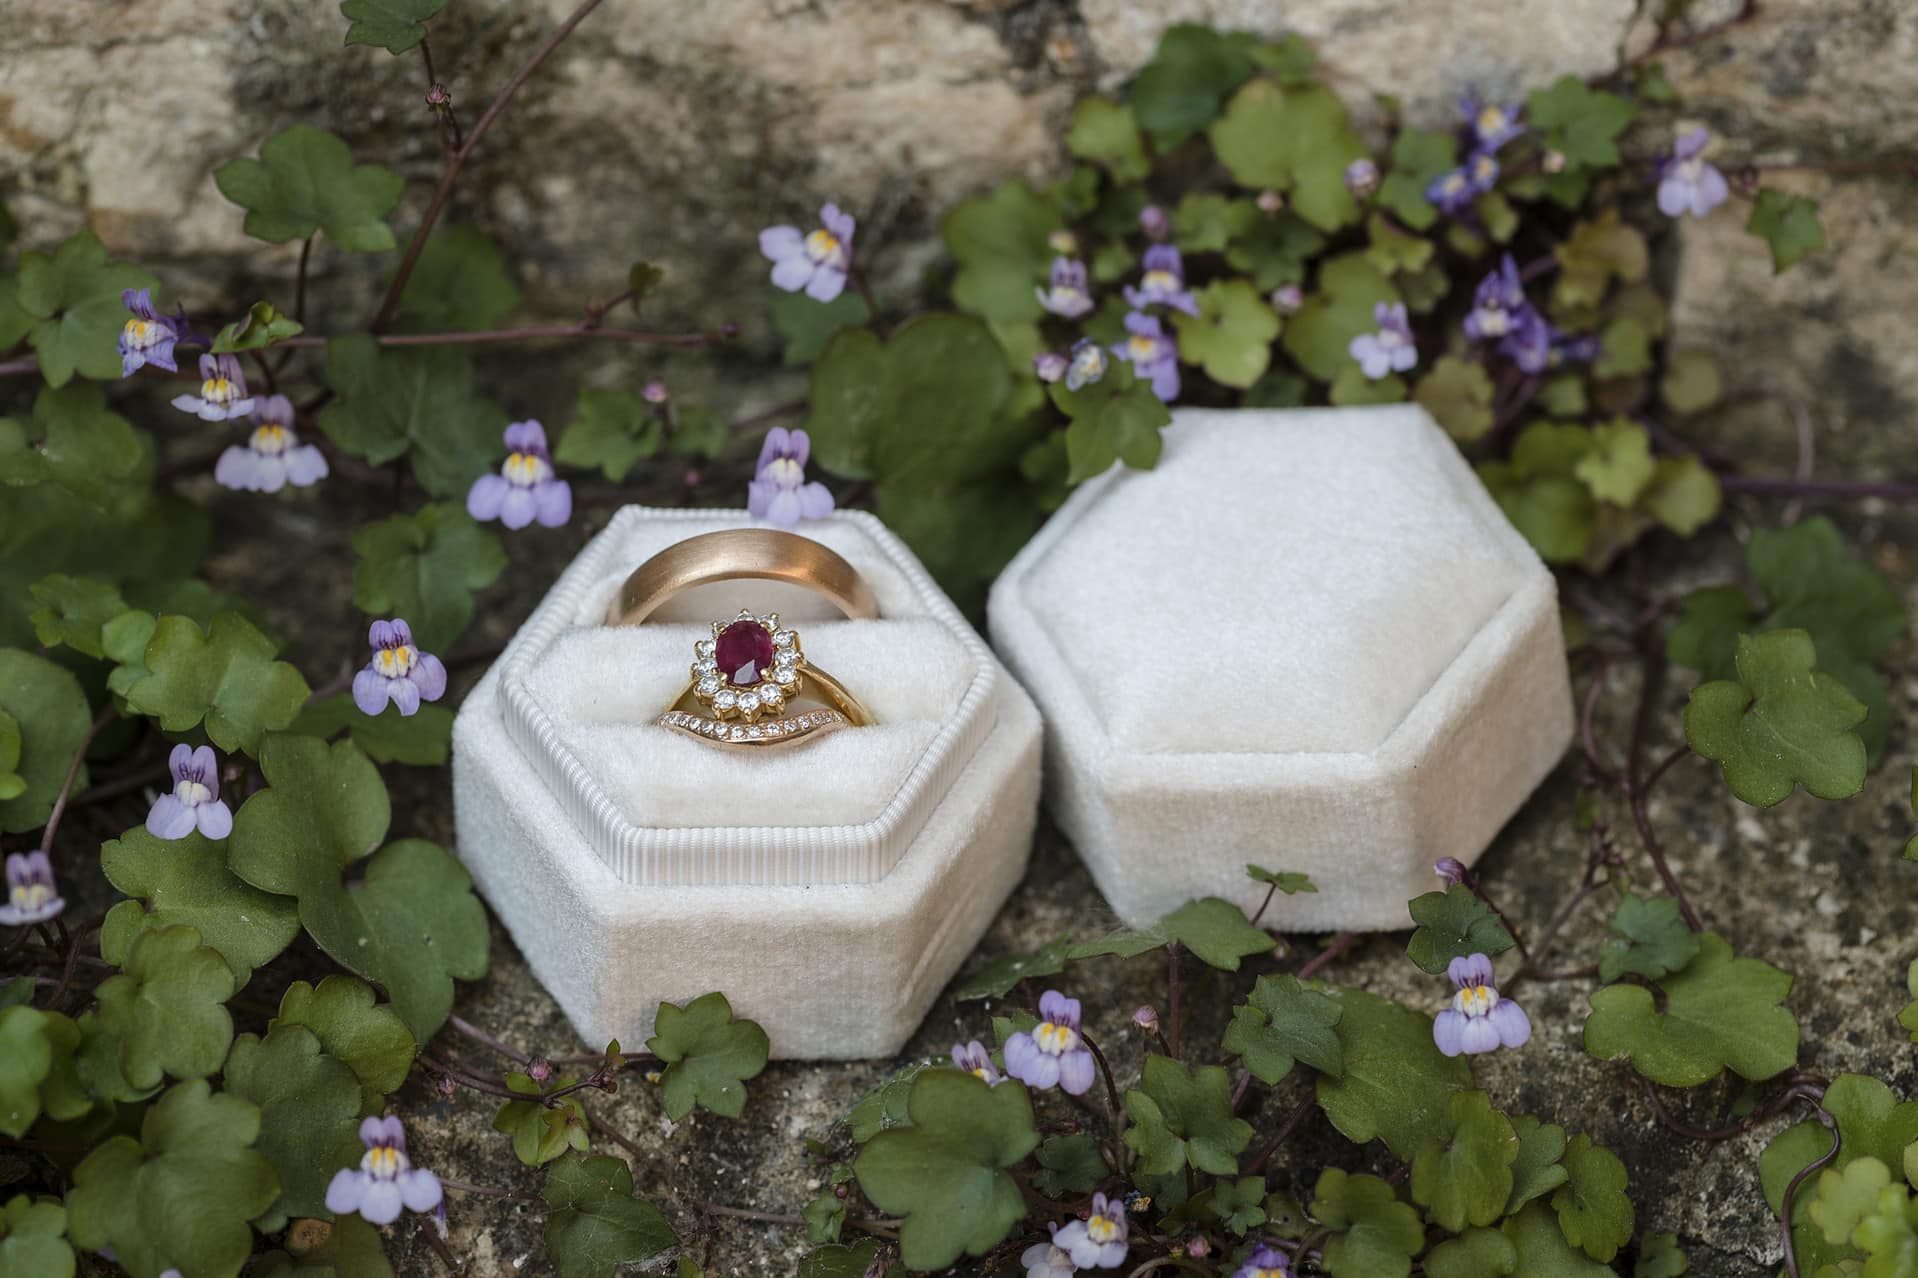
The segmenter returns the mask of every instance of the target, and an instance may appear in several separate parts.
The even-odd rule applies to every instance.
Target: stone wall
[[[671,269],[655,317],[688,328],[734,317],[763,334],[766,291],[753,233],[771,221],[803,218],[827,197],[857,211],[884,288],[908,291],[937,252],[935,220],[956,199],[1009,174],[1040,177],[1056,169],[1063,124],[1078,93],[1121,85],[1173,20],[1310,35],[1349,100],[1390,91],[1418,118],[1441,118],[1461,88],[1514,89],[1608,68],[1652,37],[1633,0],[610,0],[528,85],[475,158],[453,210],[510,243],[533,315],[573,315],[585,299],[617,290],[628,261],[647,256]],[[326,127],[410,180],[395,228],[412,226],[442,164],[417,56],[341,46],[344,23],[331,0],[0,0],[0,190],[31,243],[45,244],[88,224],[117,252],[152,265],[193,304],[244,302],[293,270],[291,249],[261,251],[240,233],[240,212],[217,195],[212,170],[294,120]],[[1776,280],[1734,207],[1685,231],[1675,270],[1681,336],[1721,347],[1823,401],[1838,433],[1855,416],[1900,413],[1918,394],[1918,355],[1903,318],[1918,275],[1910,178],[1802,173],[1774,179],[1826,198],[1832,252]],[[1689,107],[1723,137],[1721,162],[1859,161],[1918,149],[1918,7],[1898,0],[1765,0],[1760,20],[1666,61]],[[437,68],[469,124],[518,61],[573,7],[573,0],[454,0],[433,27]],[[388,262],[322,248],[314,300],[323,322],[356,316]],[[1702,19],[1736,8],[1735,0],[1699,0]]]

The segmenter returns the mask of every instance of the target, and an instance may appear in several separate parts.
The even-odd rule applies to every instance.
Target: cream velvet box
[[[1046,722],[1047,802],[1116,911],[1134,924],[1154,919],[1194,896],[1217,894],[1254,908],[1266,889],[1244,876],[1247,863],[1312,874],[1320,892],[1278,899],[1266,916],[1283,929],[1388,929],[1410,925],[1405,901],[1438,885],[1431,866],[1442,855],[1471,863],[1558,760],[1571,739],[1574,715],[1552,576],[1497,508],[1447,436],[1416,406],[1345,409],[1176,413],[1156,470],[1115,469],[1079,488],[994,584],[989,611],[993,644],[1039,705]]]
[[[722,583],[685,593],[637,628],[602,625],[605,607],[633,566],[684,537],[752,523],[742,513],[625,509],[571,564],[460,709],[452,738],[458,852],[532,967],[587,1042],[644,1042],[659,1004],[723,990],[738,1013],[764,1025],[779,1058],[853,1058],[896,1054],[1022,875],[1037,814],[1040,730],[1036,709],[907,549],[872,516],[844,512],[801,529],[854,563],[879,599],[879,620],[847,622],[819,597],[772,582]],[[846,682],[871,708],[878,723],[773,752],[730,750],[656,726],[653,720],[685,682],[694,640],[742,607],[772,611],[801,632],[808,657]]]

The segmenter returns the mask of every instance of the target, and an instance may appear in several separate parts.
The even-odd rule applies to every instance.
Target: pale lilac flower
[[[990,1086],[995,1086],[1005,1078],[994,1065],[988,1052],[981,1042],[975,1039],[965,1044],[955,1044],[950,1051],[955,1066],[983,1080]]]
[[[1080,1095],[1091,1089],[1096,1077],[1096,1063],[1080,1032],[1081,1008],[1080,1002],[1055,991],[1046,991],[1040,1001],[1041,1021],[1031,1033],[1016,1032],[1007,1039],[1004,1051],[1007,1074],[1041,1091],[1059,1085],[1069,1094]]]
[[[570,483],[556,476],[543,427],[536,419],[511,423],[502,436],[510,452],[499,473],[479,476],[469,490],[466,505],[469,515],[482,522],[498,518],[507,529],[518,530],[535,521],[548,528],[566,525],[573,510]]]
[[[1478,196],[1492,190],[1501,171],[1498,161],[1488,150],[1473,151],[1463,165],[1437,177],[1428,186],[1425,193],[1427,199],[1439,207],[1445,214],[1455,217],[1470,208]]]
[[[1048,288],[1035,288],[1035,292],[1043,308],[1049,313],[1067,318],[1077,318],[1093,310],[1093,303],[1088,289],[1086,266],[1081,262],[1060,255],[1053,260]]]
[[[1152,1034],[1158,1031],[1160,1023],[1156,1009],[1149,1005],[1143,1005],[1135,1010],[1132,1019],[1135,1027],[1148,1034]]]
[[[163,316],[153,307],[149,288],[122,290],[123,304],[132,314],[119,335],[119,350],[123,357],[123,376],[128,376],[147,363],[170,372],[178,372],[174,354],[175,343],[190,335],[184,310],[180,309],[175,316]]]
[[[1054,1223],[1050,1225],[1055,1241],[1035,1243],[1021,1254],[1020,1263],[1026,1268],[1026,1278],[1071,1278],[1079,1271],[1071,1256],[1057,1244],[1058,1225]]]
[[[155,837],[170,840],[184,838],[196,828],[209,839],[223,839],[231,832],[233,821],[231,810],[219,797],[218,760],[212,748],[205,745],[195,748],[179,742],[169,755],[169,770],[174,782],[173,791],[154,800],[144,826]]]
[[[1702,153],[1710,140],[1709,130],[1699,125],[1677,138],[1672,155],[1661,163],[1657,200],[1661,213],[1674,218],[1689,214],[1695,217],[1703,217],[1729,197],[1729,186],[1722,172],[1702,158]]]
[[[1460,113],[1471,126],[1478,148],[1490,152],[1496,151],[1506,142],[1525,132],[1525,127],[1518,119],[1521,108],[1520,103],[1502,104],[1494,102],[1482,102],[1475,93],[1468,92],[1459,99],[1458,106]]]
[[[216,481],[228,489],[274,493],[289,483],[297,487],[311,486],[329,473],[328,466],[318,447],[302,443],[292,427],[294,411],[286,396],[274,395],[259,401],[253,414],[258,422],[244,445],[231,445],[221,454],[214,471]]]
[[[1070,363],[1065,356],[1055,352],[1048,351],[1035,355],[1033,363],[1035,375],[1043,382],[1049,384],[1059,382],[1066,374]]]
[[[406,1153],[406,1141],[400,1118],[391,1116],[364,1118],[358,1131],[366,1150],[358,1169],[342,1169],[335,1173],[325,1196],[325,1207],[337,1215],[357,1213],[370,1224],[383,1226],[397,1220],[403,1207],[416,1212],[430,1212],[442,1204],[444,1190],[433,1171],[413,1167]]]
[[[1530,308],[1524,294],[1519,270],[1512,255],[1507,253],[1503,257],[1499,268],[1483,278],[1476,289],[1473,308],[1464,321],[1464,332],[1468,339],[1475,342],[1504,337],[1518,321],[1519,312]]]
[[[1295,313],[1302,307],[1304,299],[1302,288],[1297,283],[1288,283],[1275,288],[1270,295],[1269,300],[1274,310],[1283,316]]]
[[[1128,286],[1123,290],[1126,302],[1140,312],[1152,304],[1162,304],[1193,316],[1199,313],[1195,299],[1186,286],[1182,257],[1178,249],[1170,245],[1156,245],[1146,250],[1143,260],[1143,271],[1139,288]]]
[[[809,457],[810,441],[806,430],[775,427],[769,430],[763,443],[754,478],[749,484],[748,509],[751,515],[784,527],[794,527],[800,520],[822,518],[834,509],[834,498],[828,489],[818,481],[806,482],[804,467]]]
[[[1411,332],[1406,308],[1403,303],[1375,302],[1374,313],[1377,331],[1356,336],[1348,343],[1348,351],[1359,364],[1365,376],[1371,380],[1380,380],[1395,371],[1403,373],[1417,364],[1417,352]]]
[[[1101,1194],[1094,1194],[1088,1219],[1070,1221],[1054,1234],[1054,1245],[1066,1252],[1080,1268],[1116,1268],[1124,1264],[1128,1249],[1129,1226],[1124,1203]]]
[[[1281,1251],[1265,1243],[1259,1243],[1232,1274],[1231,1278],[1293,1278],[1289,1258]]]
[[[1553,344],[1557,336],[1556,330],[1537,310],[1529,305],[1513,313],[1511,326],[1499,342],[1498,351],[1527,373],[1542,372],[1550,362]]]
[[[1514,1049],[1528,1041],[1531,1031],[1528,1017],[1515,1002],[1501,997],[1492,983],[1494,973],[1491,959],[1481,952],[1453,959],[1448,966],[1448,975],[1457,989],[1452,1007],[1440,1011],[1434,1019],[1433,1036],[1438,1049],[1447,1057],[1488,1052],[1502,1046]]]
[[[1441,857],[1434,865],[1434,872],[1449,884],[1461,884],[1466,882],[1469,875],[1467,867],[1455,857]]]
[[[1164,209],[1156,204],[1148,204],[1141,209],[1138,216],[1141,229],[1148,238],[1157,241],[1163,241],[1170,236],[1170,220]]]
[[[389,702],[397,706],[402,717],[416,714],[422,701],[437,701],[445,692],[448,674],[439,658],[416,648],[408,623],[403,619],[375,620],[369,628],[369,641],[372,651],[368,665],[354,677],[352,692],[357,707],[367,715],[379,715]]]
[[[1163,401],[1172,402],[1181,390],[1176,338],[1164,333],[1160,318],[1135,311],[1127,315],[1124,324],[1131,336],[1125,341],[1114,345],[1111,350],[1132,363],[1136,375],[1149,381],[1155,394]]]
[[[1281,192],[1271,189],[1261,190],[1255,201],[1256,206],[1261,212],[1273,216],[1285,208],[1285,198]]]
[[[770,279],[776,287],[789,292],[802,291],[819,302],[829,302],[837,298],[845,288],[851,266],[851,249],[856,225],[854,217],[841,211],[835,203],[826,203],[820,210],[821,226],[804,235],[793,225],[772,226],[760,232],[760,251],[774,264]]]
[[[202,378],[201,395],[181,394],[170,401],[174,407],[208,421],[217,421],[245,417],[253,411],[254,399],[248,395],[245,378],[238,357],[233,354],[203,354],[199,360],[199,370]]]
[[[7,856],[5,864],[7,899],[0,906],[0,925],[23,927],[52,920],[63,911],[65,902],[56,889],[48,856],[44,851],[35,850],[27,853],[14,853]]]
[[[1376,163],[1368,157],[1361,157],[1351,162],[1344,171],[1344,183],[1348,191],[1358,199],[1365,199],[1375,192],[1380,182],[1380,174]]]
[[[1077,390],[1101,380],[1105,374],[1108,364],[1105,350],[1090,338],[1081,338],[1071,349],[1065,381],[1068,390]]]
[[[663,404],[670,398],[670,393],[666,383],[661,379],[656,377],[645,381],[641,391],[641,397],[645,402],[653,404]]]

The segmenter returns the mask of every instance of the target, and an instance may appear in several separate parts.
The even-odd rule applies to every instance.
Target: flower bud
[[[653,404],[663,404],[670,398],[670,393],[666,384],[662,379],[655,377],[647,380],[642,387],[641,396],[645,402]]]
[[[1155,241],[1163,241],[1170,236],[1170,224],[1168,216],[1162,207],[1154,204],[1143,207],[1139,214],[1140,226],[1147,237]]]
[[[1351,162],[1347,167],[1344,174],[1344,182],[1349,192],[1358,199],[1368,198],[1378,187],[1380,179],[1379,171],[1374,161],[1366,157],[1362,157]]]
[[[442,84],[434,82],[425,95],[425,102],[431,109],[438,110],[450,107],[452,100],[450,93],[446,87]]]
[[[1541,169],[1548,174],[1556,174],[1564,170],[1568,161],[1564,153],[1554,148],[1546,148],[1543,153],[1541,159]]]
[[[1183,1242],[1183,1251],[1186,1256],[1196,1259],[1202,1259],[1210,1255],[1211,1247],[1204,1235],[1194,1235]]]
[[[454,1079],[449,1076],[442,1075],[437,1080],[436,1089],[443,1098],[451,1098],[457,1094],[458,1086]]]
[[[1255,201],[1256,205],[1260,211],[1269,215],[1278,213],[1285,208],[1285,198],[1280,192],[1268,189],[1260,192]]]
[[[1135,1010],[1132,1020],[1135,1026],[1147,1033],[1156,1033],[1159,1027],[1159,1019],[1156,1011],[1151,1005],[1143,1005]]]
[[[534,1081],[542,1084],[552,1077],[553,1067],[549,1060],[542,1057],[534,1057],[527,1066],[527,1073]]]
[[[1058,382],[1066,373],[1068,366],[1068,359],[1059,353],[1047,351],[1035,356],[1033,363],[1035,373],[1041,381],[1049,384]]]
[[[1303,304],[1303,290],[1296,284],[1285,284],[1273,290],[1268,299],[1273,309],[1282,315],[1295,314]]]
[[[1449,884],[1463,884],[1467,877],[1467,868],[1457,858],[1445,857],[1435,863],[1434,871]]]

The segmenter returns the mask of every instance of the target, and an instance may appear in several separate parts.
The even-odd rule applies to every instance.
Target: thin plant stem
[[[481,1197],[530,1201],[538,1200],[538,1195],[528,1191],[502,1187],[493,1187],[473,1184],[442,1175],[437,1178],[444,1188]]]
[[[75,749],[60,789],[57,794],[41,839],[40,851],[50,856],[56,834],[70,800],[78,773],[84,762],[86,752],[97,733],[118,716],[110,705],[94,719]]]
[[[1825,497],[1844,499],[1877,499],[1898,503],[1918,503],[1918,483],[1804,479],[1792,477],[1721,474],[1718,480],[1723,491],[1765,496],[1783,496],[1795,499]]]
[[[1648,787],[1643,779],[1642,762],[1652,709],[1666,667],[1662,646],[1648,642],[1642,649],[1645,657],[1642,688],[1634,719],[1627,762],[1626,779],[1633,820],[1649,858],[1666,889],[1674,898],[1687,925],[1694,932],[1703,930],[1702,922],[1672,871],[1650,821],[1648,807]]]
[[[1330,944],[1301,967],[1296,975],[1299,980],[1309,979],[1351,949],[1358,939],[1356,932],[1342,931],[1335,934]]]
[[[1287,1116],[1273,1136],[1255,1152],[1250,1161],[1245,1165],[1244,1174],[1251,1175],[1258,1171],[1297,1129],[1316,1102],[1314,1093],[1308,1092]]]
[[[1110,1119],[1112,1124],[1117,1158],[1124,1159],[1123,1136],[1126,1118],[1126,1112],[1121,1101],[1114,1077],[1105,1055],[1092,1038],[1081,1031],[1081,1038],[1097,1063],[1106,1084]]]
[[[1167,944],[1168,990],[1167,1016],[1164,1025],[1164,1036],[1168,1055],[1176,1059],[1179,1055],[1181,1007],[1180,1002],[1180,945],[1176,942]]]
[[[797,1214],[764,1212],[752,1209],[732,1207],[702,1199],[697,1205],[704,1214],[762,1223],[789,1226],[799,1226],[807,1223],[803,1216]],[[873,1236],[896,1241],[898,1223],[847,1216],[846,1223]]]
[[[419,1215],[415,1218],[420,1231],[427,1241],[429,1245],[449,1273],[458,1274],[462,1272],[462,1267],[453,1255],[432,1219],[425,1215]]]
[[[482,139],[517,91],[538,68],[603,1],[584,0],[581,4],[550,34],[509,79],[479,118],[452,157],[431,199],[417,231],[409,243],[370,326],[375,333],[383,329],[391,320],[432,229],[444,211],[459,173]]]
[[[531,1056],[513,1047],[455,1014],[449,1014],[447,1023],[449,1027],[464,1036],[519,1064],[528,1065],[532,1060]]]
[[[1780,1206],[1781,1232],[1786,1273],[1792,1278],[1799,1278],[1792,1228],[1793,1202],[1798,1189],[1806,1179],[1833,1161],[1841,1150],[1841,1135],[1836,1119],[1820,1102],[1816,1109],[1815,1118],[1830,1132],[1831,1142],[1829,1149],[1817,1159],[1803,1167],[1788,1183],[1783,1193]]]

